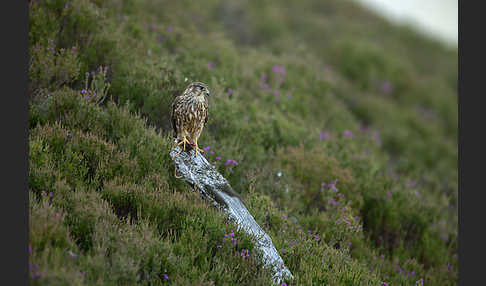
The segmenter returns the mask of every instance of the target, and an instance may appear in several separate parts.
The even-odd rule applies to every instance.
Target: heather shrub
[[[191,81],[207,82],[211,90],[209,120],[199,140],[205,158],[225,176],[261,227],[268,233],[295,279],[287,285],[455,285],[457,281],[457,59],[457,52],[415,33],[412,29],[393,25],[349,1],[247,2],[195,1],[50,1],[29,1],[29,36],[30,66],[29,137],[30,241],[30,283],[36,285],[190,285],[267,285],[272,273],[263,266],[253,239],[241,231],[174,174],[174,166],[168,154],[173,144],[170,114],[172,101]]]
[[[29,65],[29,87],[31,96],[33,97],[54,91],[62,86],[70,84],[78,79],[80,71],[80,64],[75,46],[70,49],[61,49],[56,51],[54,47],[54,41],[50,39],[47,46],[43,46],[38,42],[36,46],[31,50],[31,59]]]

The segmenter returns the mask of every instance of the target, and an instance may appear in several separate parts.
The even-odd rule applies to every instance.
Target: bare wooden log
[[[256,247],[262,253],[265,265],[273,270],[273,282],[279,284],[286,278],[292,279],[293,275],[284,264],[283,260],[274,246],[272,240],[269,235],[264,232],[243,204],[226,179],[201,155],[194,156],[194,150],[180,152],[181,148],[178,146],[171,150],[170,155],[173,159],[178,176],[192,186],[196,186],[202,196],[210,201],[216,207],[224,211],[228,216],[237,226],[256,238]]]

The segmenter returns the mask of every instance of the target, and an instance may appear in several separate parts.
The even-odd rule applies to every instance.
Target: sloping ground
[[[226,222],[219,211],[200,199],[188,186],[173,177],[174,168],[168,154],[171,145],[169,114],[171,100],[193,79],[210,84],[210,120],[199,142],[206,147],[206,156],[230,182],[260,226],[269,234],[295,279],[291,285],[405,285],[456,285],[457,281],[457,53],[404,28],[397,28],[347,1],[258,1],[242,4],[236,1],[95,1],[50,1],[29,1],[30,79],[29,177],[30,199],[30,272],[32,285],[162,285],[266,285],[272,274],[260,264],[251,239]]]

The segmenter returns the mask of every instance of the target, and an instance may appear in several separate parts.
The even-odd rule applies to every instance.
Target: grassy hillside
[[[174,175],[174,168],[168,154],[171,146],[170,103],[192,81],[206,82],[211,90],[209,122],[199,141],[209,159],[244,198],[246,207],[269,235],[296,279],[285,282],[292,285],[457,285],[457,159],[457,50],[450,50],[403,27],[394,26],[347,0],[260,1],[62,0],[29,1],[29,125],[30,283],[39,285],[268,285],[272,274],[261,265],[251,237],[240,231]]]

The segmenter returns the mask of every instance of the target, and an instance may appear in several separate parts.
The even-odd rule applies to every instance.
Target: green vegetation
[[[173,97],[181,93],[190,81],[203,81],[211,87],[210,119],[199,141],[206,155],[242,196],[255,219],[270,236],[295,279],[286,284],[301,285],[457,285],[457,157],[457,50],[451,50],[404,27],[397,27],[346,0],[263,1],[156,1],[42,0],[29,2],[30,78],[29,95],[30,283],[36,285],[268,285],[272,273],[261,265],[251,237],[239,231],[185,183],[173,177],[174,167],[168,155],[171,146],[170,107]]]

